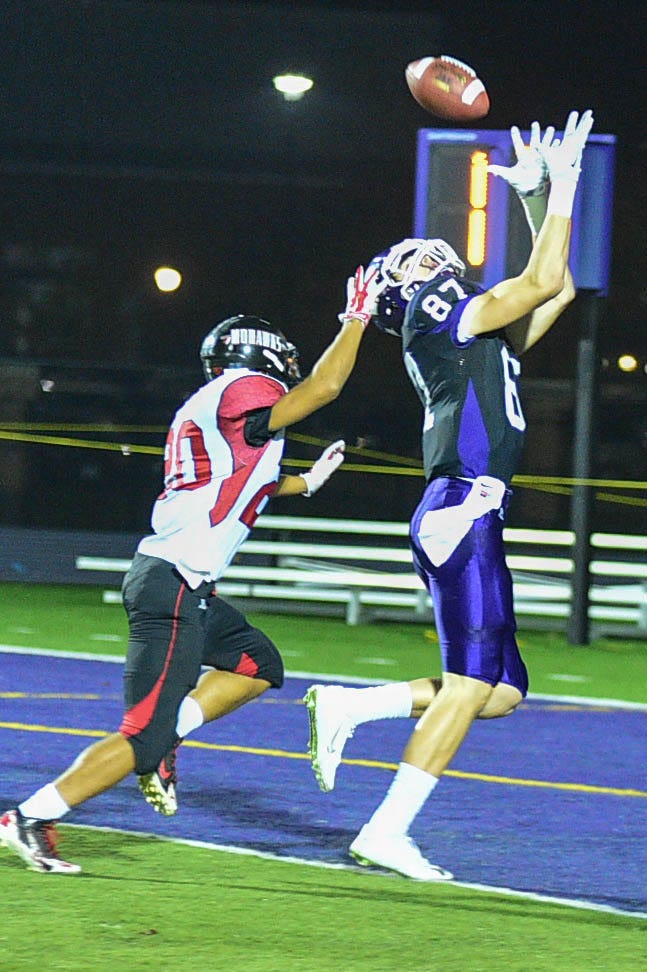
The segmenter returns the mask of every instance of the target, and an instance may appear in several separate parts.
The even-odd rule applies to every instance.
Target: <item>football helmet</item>
[[[381,330],[399,336],[408,303],[420,287],[442,273],[450,271],[460,277],[464,276],[466,267],[451,246],[442,239],[407,238],[374,257],[368,265],[367,274],[373,269],[378,269],[378,280],[383,279],[385,287],[377,299],[376,310],[371,321]]]
[[[271,375],[291,387],[301,381],[297,349],[276,326],[257,316],[240,314],[223,320],[206,335],[201,346],[200,356],[205,376],[209,381],[221,374],[223,370],[231,368],[244,368]]]

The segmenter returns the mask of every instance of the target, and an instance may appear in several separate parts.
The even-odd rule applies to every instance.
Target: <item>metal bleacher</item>
[[[258,518],[253,533],[216,586],[224,597],[246,599],[258,610],[296,610],[340,614],[350,624],[366,623],[383,617],[433,622],[433,605],[412,567],[407,523],[267,515]],[[508,563],[513,577],[515,610],[522,624],[529,626],[564,628],[571,611],[574,536],[571,532],[508,528],[504,530]],[[620,633],[640,637],[647,637],[647,537],[596,533],[590,537],[594,556],[590,563],[589,618],[597,634]],[[76,557],[76,569],[123,574],[130,567],[127,559],[86,556]],[[105,590],[104,601],[111,604],[120,600],[119,590]]]

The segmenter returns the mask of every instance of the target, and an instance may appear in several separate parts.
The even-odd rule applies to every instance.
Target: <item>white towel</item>
[[[421,519],[418,537],[421,546],[433,566],[441,566],[452,554],[469,531],[474,521],[489,512],[500,508],[505,494],[505,483],[492,477],[482,476],[474,480],[471,490],[461,504],[427,512]]]

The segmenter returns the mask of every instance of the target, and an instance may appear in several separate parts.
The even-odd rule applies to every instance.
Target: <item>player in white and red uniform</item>
[[[343,460],[343,442],[328,448],[313,470],[300,477],[279,477],[285,430],[269,430],[273,408],[300,379],[295,348],[266,321],[245,315],[223,321],[204,339],[201,356],[208,381],[177,412],[168,432],[165,452],[164,489],[152,507],[152,534],[142,539],[123,585],[123,600],[129,617],[131,645],[145,644],[145,652],[133,650],[127,658],[125,676],[126,712],[120,730],[135,748],[139,785],[147,802],[164,815],[176,813],[176,753],[180,740],[204,722],[221,716],[272,687],[281,688],[284,668],[276,645],[230,604],[214,596],[214,585],[236,553],[270,495],[278,491],[303,492],[303,478],[311,495]],[[161,622],[159,611],[151,615],[150,597],[167,605],[167,623]],[[165,756],[151,767],[151,760],[158,755],[163,739]],[[211,669],[195,688],[203,665]]]
[[[167,758],[180,737],[204,722],[224,715],[283,680],[283,667],[277,648],[239,612],[214,594],[214,585],[245,538],[269,495],[313,495],[343,460],[343,441],[330,446],[308,472],[297,476],[280,475],[284,430],[336,398],[350,375],[376,298],[375,276],[358,271],[347,284],[347,306],[340,316],[341,330],[316,363],[310,375],[300,382],[295,349],[278,329],[260,318],[239,316],[218,324],[203,341],[201,357],[208,382],[178,410],[167,438],[164,490],[153,507],[152,534],[141,541],[123,585],[124,604],[129,618],[129,642],[124,681],[126,710],[119,730],[85,749],[67,770],[0,818],[0,841],[35,870],[77,874],[81,867],[61,859],[55,848],[55,822],[87,799],[107,790],[135,770],[146,799],[163,812],[174,813],[173,770]],[[199,676],[203,664],[212,669]]]
[[[258,426],[259,410],[269,411],[274,403],[286,393],[287,387],[274,377],[243,369],[228,369],[226,373],[202,387],[178,411],[169,430],[165,451],[164,491],[153,506],[152,521],[154,534],[143,539],[138,546],[139,552],[174,562],[192,587],[221,575],[246,537],[258,514],[276,488],[284,446],[283,433],[272,438],[267,431],[254,434],[254,425]]]
[[[249,533],[255,519],[279,485],[284,442],[284,430],[272,433],[268,427],[273,407],[299,378],[295,349],[268,323],[258,318],[240,317],[223,322],[204,340],[203,361],[209,382],[192,395],[176,413],[167,435],[164,469],[164,489],[154,504],[151,521],[154,532],[141,540],[123,587],[123,601],[129,617],[131,652],[126,660],[125,681],[126,711],[120,729],[135,749],[139,785],[147,801],[158,811],[171,816],[176,810],[176,750],[181,738],[204,722],[231,710],[271,687],[281,688],[284,668],[278,650],[265,634],[248,623],[238,610],[214,595],[214,586]],[[340,442],[321,458],[329,476],[344,458]],[[194,695],[182,701],[195,688],[203,665],[211,668]],[[150,613],[151,598],[166,606],[164,622],[161,611]],[[157,757],[163,740],[165,756],[151,767],[151,760]],[[270,359],[264,354],[272,343]]]

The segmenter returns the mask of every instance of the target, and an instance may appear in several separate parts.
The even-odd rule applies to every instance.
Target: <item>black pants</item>
[[[213,593],[213,585],[205,583],[193,592],[171,563],[137,553],[123,583],[123,601],[129,622],[129,641],[124,676],[125,714],[119,730],[134,746],[137,774],[151,772],[175,742],[177,713],[183,698],[196,686],[203,665],[265,680],[278,689],[283,683],[283,664],[278,650],[265,634],[248,623],[242,614]]]

